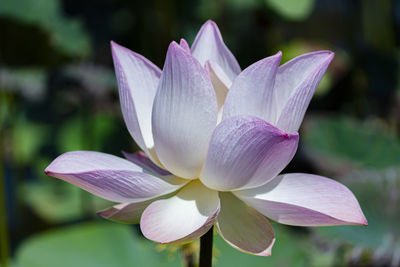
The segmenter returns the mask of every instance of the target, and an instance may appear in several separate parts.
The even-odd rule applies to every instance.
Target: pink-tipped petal
[[[232,80],[240,73],[241,69],[236,59],[231,52],[224,43],[220,32],[217,25],[213,21],[209,20],[203,25],[198,33],[194,42],[192,46],[192,53],[195,58],[199,61],[202,66],[209,60],[211,60],[219,64],[231,80]]]
[[[272,247],[275,241],[275,237],[273,229],[267,219],[255,210],[244,203],[237,198],[230,192],[222,193],[220,191],[219,195],[221,203],[221,209],[217,219],[216,227],[219,233],[224,240],[233,247],[241,251],[260,256],[270,256]]]
[[[334,53],[329,51],[320,51],[299,56],[281,66],[278,70],[274,91],[276,101],[275,106],[278,111],[278,116],[277,127],[287,132],[297,132],[303,119],[305,113],[313,95],[318,85],[334,56]]]
[[[275,77],[278,69],[282,54],[279,51],[276,55],[265,58],[251,65],[238,75],[238,76],[233,82],[225,101],[223,115],[223,119],[233,116],[242,115],[246,115],[255,116],[263,119],[269,123],[275,125],[277,116],[276,109],[273,104],[274,102],[274,97],[273,93],[275,82]]]
[[[162,176],[170,175],[172,174],[168,171],[162,168],[157,165],[152,161],[150,159],[145,153],[138,151],[140,152],[133,153],[129,153],[122,151],[122,153],[126,159],[141,167],[144,171],[151,172],[149,173],[154,174],[157,176],[161,175]]]
[[[186,40],[182,38],[180,41],[180,43],[179,43],[182,48],[188,53],[190,54],[191,52],[190,48]]]
[[[215,62],[209,60],[208,62],[207,60],[205,67],[209,74],[211,79],[212,84],[214,88],[216,94],[218,106],[219,110],[223,106],[229,89],[232,84],[232,82],[221,67]]]
[[[112,53],[118,85],[121,107],[124,119],[128,129],[131,135],[140,148],[153,158],[154,161],[157,162],[156,155],[149,150],[154,146],[151,124],[151,117],[153,102],[156,92],[161,72],[159,68],[142,56],[132,51],[113,42],[111,42]]]
[[[168,199],[155,201],[146,208],[142,215],[140,225],[143,235],[149,239],[161,243],[169,243],[184,242],[196,239],[208,231],[215,221],[220,209],[220,204],[217,192],[207,188],[198,181],[193,181],[184,187],[174,196]]]
[[[224,120],[218,125],[213,134],[210,142],[210,146],[200,179],[205,185],[216,190],[225,191],[256,187],[264,184],[277,175],[290,161],[294,155],[298,144],[298,134],[288,134],[280,130],[261,119],[249,116],[236,116]]]
[[[165,63],[158,90],[154,101],[152,122],[155,145],[155,149],[160,160],[166,169],[178,176],[186,178],[193,179],[198,177],[206,155],[210,137],[217,121],[217,103],[215,94],[210,80],[206,72],[196,59],[189,54],[175,42],[172,42],[168,50]]]
[[[236,191],[234,194],[264,215],[280,223],[299,226],[315,226],[338,225],[367,225],[367,222],[356,198],[348,188],[341,184],[331,179],[316,175],[297,173],[281,175],[270,182],[258,188],[240,191]]]
[[[163,199],[167,198],[171,196],[171,194],[167,195],[164,195],[160,197],[144,201],[140,201],[127,203],[123,203],[115,205],[107,209],[97,212],[98,215],[104,218],[112,221],[130,224],[136,224],[140,223],[140,219],[142,214],[146,207],[156,200]]]
[[[106,219],[117,222],[131,224],[138,224],[140,221],[141,215],[146,207],[151,204],[153,200],[142,201],[144,202],[132,203],[124,203],[113,206],[103,211],[97,212],[98,215]]]
[[[149,174],[143,173],[140,167],[124,159],[104,153],[88,151],[75,151],[65,153],[58,157],[46,168],[45,173],[50,176],[58,178],[73,184],[93,194],[105,199],[116,202],[127,202],[135,200],[144,200],[173,192],[183,186],[187,181],[174,177],[168,176],[166,180]]]

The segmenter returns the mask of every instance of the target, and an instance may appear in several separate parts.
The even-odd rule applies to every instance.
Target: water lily
[[[126,159],[98,152],[78,151],[65,153],[53,161],[46,170],[47,174],[74,184],[102,198],[120,203],[97,214],[110,220],[128,223],[139,223],[144,236],[151,240],[161,243],[185,242],[200,237],[214,225],[222,238],[234,248],[257,255],[270,255],[275,239],[273,230],[267,218],[288,225],[311,226],[340,225],[346,224],[363,225],[368,224],[352,191],[332,179],[310,174],[296,173],[279,175],[295,154],[299,137],[297,133],[312,95],[333,57],[333,52],[321,51],[302,55],[280,66],[281,53],[263,59],[251,65],[242,71],[237,61],[224,43],[215,22],[209,21],[203,25],[191,47],[182,39],[180,43],[172,42],[169,46],[164,66],[162,71],[144,57],[112,42],[112,51],[118,83],[122,111],[128,130],[143,152],[132,154],[124,153]]]

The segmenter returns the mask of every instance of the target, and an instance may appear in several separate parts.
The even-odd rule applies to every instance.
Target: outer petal
[[[228,91],[232,84],[232,82],[221,67],[215,62],[211,61],[207,61],[205,67],[209,74],[210,75],[211,81],[215,91],[217,99],[218,106],[219,110],[224,104]]]
[[[199,61],[203,67],[207,60],[211,60],[214,61],[221,66],[231,80],[232,80],[239,74],[241,70],[239,65],[237,61],[233,55],[224,43],[220,32],[217,25],[213,21],[209,20],[202,26],[192,46],[192,53],[195,58]]]
[[[179,191],[178,194],[168,199],[155,201],[146,208],[142,215],[140,224],[142,232],[146,238],[160,243],[183,242],[195,239],[207,232],[214,223],[219,212],[220,206],[219,200],[217,192],[207,188],[198,181],[193,181]]]
[[[124,203],[112,206],[112,207],[102,211],[96,213],[106,219],[117,222],[132,224],[139,224],[141,216],[144,210],[148,205],[152,203],[153,200],[144,201],[135,203]]]
[[[65,153],[54,160],[45,170],[46,174],[69,182],[93,194],[108,200],[118,202],[128,202],[136,199],[143,200],[155,197],[175,191],[185,184],[185,180],[169,176],[164,179],[140,172],[143,170],[136,165],[124,159],[104,153],[87,151],[75,151]]]
[[[305,112],[317,87],[325,72],[334,56],[334,53],[329,51],[321,51],[302,55],[281,66],[278,71],[276,79],[274,92],[276,101],[276,109],[279,111],[278,116],[277,127],[288,132],[297,132],[303,119]]]
[[[233,247],[244,252],[261,256],[270,256],[272,247],[275,241],[274,230],[266,218],[252,208],[248,206],[233,195],[227,192],[228,193],[218,193],[221,201],[221,210],[218,216],[216,225],[219,233],[224,240]]]
[[[111,41],[112,52],[118,84],[121,107],[125,122],[131,135],[142,150],[149,154],[149,149],[154,146],[151,125],[151,117],[153,102],[161,73],[160,69],[142,56],[131,51]]]
[[[171,194],[168,195],[165,195],[157,198],[144,201],[140,201],[127,203],[118,204],[111,207],[103,211],[97,212],[98,215],[104,218],[109,220],[123,223],[134,224],[139,224],[141,216],[146,207],[156,200],[163,199],[171,196]]]
[[[278,69],[282,54],[279,51],[276,55],[265,58],[251,65],[238,75],[231,87],[225,101],[223,115],[223,119],[233,116],[240,115],[249,115],[259,117],[272,124],[275,124],[276,120],[276,109],[273,105],[274,103],[273,92],[275,81],[275,77]]]
[[[201,177],[202,182],[209,187],[221,191],[225,191],[256,187],[266,183],[277,175],[290,161],[294,155],[297,148],[298,140],[298,134],[287,134],[283,132],[259,118],[247,116],[235,116],[222,121],[215,130],[210,142],[210,146]]]
[[[146,154],[142,152],[133,153],[129,153],[122,151],[122,153],[126,159],[141,167],[144,171],[151,172],[149,173],[154,174],[157,176],[162,176],[171,175],[171,173],[155,164],[156,163],[152,162]]]
[[[307,226],[344,225],[352,224],[359,225],[366,225],[367,222],[356,199],[350,190],[343,185],[333,180],[320,176],[308,174],[295,173],[291,174],[280,175],[270,182],[258,188],[234,192],[234,194],[264,215],[280,223],[292,225]]]
[[[209,140],[217,120],[217,103],[215,93],[206,72],[195,59],[176,43],[174,41],[169,47],[165,64],[158,91],[154,101],[152,124],[156,151],[159,158],[163,165],[170,171],[178,176],[186,178],[198,178],[207,151]]]

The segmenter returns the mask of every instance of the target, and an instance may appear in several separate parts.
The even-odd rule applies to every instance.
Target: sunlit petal
[[[187,181],[177,178],[173,178],[168,176],[168,180],[163,179],[149,174],[143,173],[140,167],[124,159],[104,153],[88,151],[76,151],[63,154],[55,159],[45,170],[46,174],[69,182],[93,194],[108,200],[118,202],[127,202],[135,200],[143,200],[155,197],[175,191],[185,184]]]
[[[359,225],[366,225],[367,222],[356,199],[350,190],[343,185],[331,179],[316,175],[297,173],[281,175],[270,182],[258,188],[234,192],[237,196],[264,215],[280,223],[292,225],[303,226],[340,225],[354,224]]]
[[[271,250],[275,240],[274,232],[270,224],[267,219],[255,210],[244,203],[234,196],[232,193],[227,192],[225,193],[219,193],[221,204],[221,208],[216,224],[218,231],[223,239],[234,248],[249,253],[261,256],[271,256]]]
[[[215,93],[210,80],[205,70],[195,59],[176,43],[172,42],[168,50],[167,56],[157,93],[154,102],[152,122],[155,145],[155,149],[160,160],[166,169],[178,176],[186,178],[198,178],[207,152],[209,140],[217,121],[217,103]]]
[[[193,181],[184,187],[174,196],[168,199],[155,201],[146,208],[142,215],[140,223],[141,229],[144,236],[149,239],[161,243],[183,242],[195,239],[207,232],[214,223],[219,212],[220,204],[217,192],[209,189],[204,186],[198,181]]]
[[[200,179],[205,185],[216,190],[224,191],[255,187],[264,184],[277,175],[291,160],[297,148],[298,140],[298,134],[288,134],[260,119],[255,117],[245,116],[235,116],[222,121],[215,130],[210,142],[210,146]]]

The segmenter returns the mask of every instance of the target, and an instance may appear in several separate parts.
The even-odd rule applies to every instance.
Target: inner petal
[[[225,72],[220,66],[219,64],[213,61],[209,60],[205,63],[205,67],[208,72],[217,97],[218,108],[221,112],[222,107],[224,103],[229,89],[232,84],[232,82]]]

